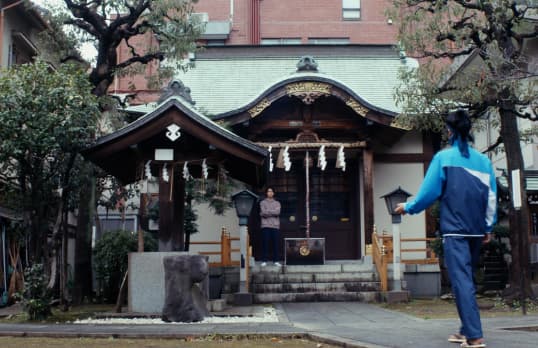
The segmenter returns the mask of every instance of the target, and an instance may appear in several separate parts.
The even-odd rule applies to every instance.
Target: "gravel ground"
[[[278,317],[274,308],[263,308],[263,316],[217,316],[207,317],[202,321],[194,324],[203,324],[246,323],[271,323],[278,322]],[[88,318],[74,321],[75,324],[192,324],[190,323],[169,323],[157,318],[112,318],[96,319]]]

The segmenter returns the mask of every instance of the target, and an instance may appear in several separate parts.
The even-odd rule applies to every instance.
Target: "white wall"
[[[234,208],[233,207],[225,211],[224,215],[217,215],[209,208],[208,204],[203,203],[193,206],[198,216],[197,224],[199,232],[191,236],[191,242],[202,241],[220,241],[222,227],[225,227],[232,237],[239,237],[239,222]],[[220,245],[191,245],[189,251],[193,252],[204,251],[220,251]],[[217,262],[221,260],[219,256],[210,255],[210,262]],[[239,241],[232,241],[232,249],[239,249]],[[232,253],[232,260],[239,260],[239,253]]]
[[[388,213],[384,199],[380,197],[398,188],[398,186],[413,195],[410,199],[413,199],[419,188],[424,176],[424,165],[421,163],[374,163],[374,181],[373,185],[374,205],[374,224],[376,225],[378,233],[385,231],[389,234],[392,234],[392,223],[391,217]],[[425,238],[426,234],[426,221],[424,212],[416,215],[407,215],[403,217],[400,226],[401,238]],[[409,132],[394,146],[385,152],[394,154],[401,153],[415,153],[419,154],[423,152],[422,135],[417,132]],[[401,255],[403,259],[423,258],[425,253],[405,253]],[[406,243],[401,247],[406,248],[425,248],[424,243],[421,242],[417,243]]]

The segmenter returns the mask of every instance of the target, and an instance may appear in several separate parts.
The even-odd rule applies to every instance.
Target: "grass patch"
[[[458,317],[455,301],[451,299],[444,300],[439,298],[433,299],[414,299],[407,303],[389,304],[378,304],[383,308],[397,311],[424,319],[433,319],[454,318]],[[517,316],[522,315],[521,308],[517,302],[511,305],[507,304],[501,297],[481,297],[479,296],[477,300],[480,308],[481,317],[486,318],[509,316]],[[538,314],[538,307],[536,303],[530,302],[527,305],[527,314]]]
[[[255,337],[235,336],[226,336],[217,335],[198,338],[174,339],[117,339],[113,338],[105,339],[79,338],[74,339],[66,338],[16,337],[0,337],[0,346],[14,348],[70,348],[74,347],[97,348],[121,348],[144,347],[151,348],[155,347],[170,348],[174,347],[191,348],[244,348],[248,347],[265,348],[279,347],[290,348],[292,347],[303,348],[321,347],[326,348],[336,348],[336,346],[314,342],[304,338]]]
[[[62,323],[71,322],[80,319],[85,319],[89,317],[94,317],[96,313],[111,312],[114,310],[114,305],[100,304],[89,304],[87,305],[73,306],[69,308],[69,310],[64,312],[57,307],[52,309],[52,316],[41,322],[50,323]],[[20,313],[4,318],[0,318],[0,323],[29,323],[26,313]]]

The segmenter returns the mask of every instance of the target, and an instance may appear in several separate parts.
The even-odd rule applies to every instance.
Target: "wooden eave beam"
[[[199,124],[187,117],[182,117],[178,110],[170,110],[168,114],[144,125],[144,127],[139,128],[117,139],[112,140],[110,143],[105,143],[90,152],[89,158],[97,161],[101,158],[105,158],[126,150],[132,146],[163,133],[169,124],[174,123],[181,127],[181,131],[189,134],[214,147],[225,151],[237,157],[259,165],[263,164],[265,157],[262,156],[225,138],[221,135],[199,125]],[[170,142],[170,147],[177,148],[181,141],[181,137],[175,142]]]

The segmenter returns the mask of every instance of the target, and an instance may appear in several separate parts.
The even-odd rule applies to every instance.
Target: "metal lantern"
[[[258,198],[257,195],[248,190],[244,190],[232,195],[232,200],[234,204],[236,211],[237,215],[239,218],[239,225],[248,225],[248,218],[255,203]]]
[[[398,204],[406,202],[408,198],[412,195],[399,187],[397,189],[380,197],[385,199],[385,202],[389,213],[392,217],[392,223],[401,223],[401,215],[395,212],[395,210]]]

